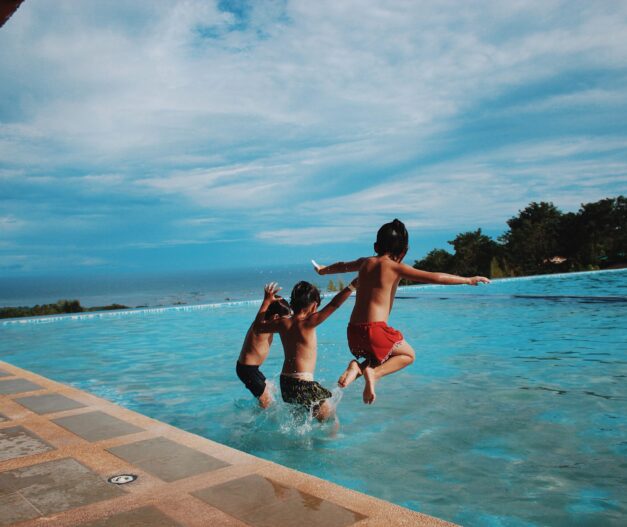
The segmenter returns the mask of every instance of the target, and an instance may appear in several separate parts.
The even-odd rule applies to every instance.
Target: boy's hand
[[[282,289],[277,282],[272,282],[265,285],[264,290],[264,302],[271,303],[278,299],[277,298],[276,294]]]
[[[492,282],[487,278],[482,276],[476,276],[468,278],[469,282],[468,283],[469,285],[476,286],[480,283],[484,283],[488,284]]]
[[[319,264],[314,260],[312,258],[311,262],[317,274],[322,275],[322,270],[326,267]]]

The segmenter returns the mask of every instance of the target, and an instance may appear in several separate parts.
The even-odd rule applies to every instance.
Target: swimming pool
[[[16,365],[91,392],[148,415],[231,446],[435,516],[466,525],[509,526],[624,525],[627,507],[623,491],[627,483],[627,270],[499,281],[479,288],[433,286],[400,290],[390,323],[403,331],[418,353],[416,362],[408,369],[380,381],[375,407],[362,405],[360,380],[344,392],[338,407],[340,428],[311,424],[280,405],[266,413],[259,411],[233,372],[243,337],[258,307],[253,303],[242,303],[57,318],[48,323],[19,321],[0,324],[0,358]],[[350,358],[345,345],[345,328],[351,309],[351,300],[319,329],[318,381],[332,386]],[[277,342],[263,370],[277,380],[282,352]]]

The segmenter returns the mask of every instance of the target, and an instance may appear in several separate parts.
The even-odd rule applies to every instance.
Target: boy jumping
[[[265,409],[272,403],[272,396],[266,382],[266,378],[259,368],[266,359],[273,340],[273,334],[255,332],[254,321],[246,335],[236,366],[236,372],[239,378],[249,390],[258,400],[261,407]],[[287,302],[282,297],[275,297],[274,301],[269,305],[264,315],[266,320],[274,320],[290,316],[291,310]]]
[[[416,282],[451,285],[456,284],[476,285],[481,282],[486,283],[490,282],[486,277],[478,276],[468,278],[455,275],[422,271],[401,263],[408,250],[408,233],[403,223],[397,219],[392,222],[385,224],[379,229],[374,247],[376,256],[360,258],[349,262],[340,262],[327,266],[322,266],[311,260],[319,275],[353,272],[358,271],[359,288],[347,331],[349,348],[354,357],[366,359],[360,364],[353,359],[337,382],[344,389],[360,375],[364,374],[365,384],[363,395],[364,404],[372,404],[375,400],[375,380],[395,372],[411,364],[415,358],[414,351],[400,332],[387,325],[398,285],[402,278]]]
[[[276,298],[276,294],[280,289],[277,283],[265,285],[263,301],[254,324],[255,331],[259,333],[279,333],[283,345],[285,357],[280,379],[282,397],[285,402],[304,406],[312,409],[313,414],[320,422],[332,416],[333,408],[325,401],[332,396],[331,392],[313,380],[317,357],[317,346],[316,327],[322,323],[344,303],[355,289],[356,280],[340,292],[323,308],[318,310],[321,301],[318,289],[312,284],[302,281],[295,285],[291,294],[290,305],[293,312],[292,317],[267,320],[265,313]]]

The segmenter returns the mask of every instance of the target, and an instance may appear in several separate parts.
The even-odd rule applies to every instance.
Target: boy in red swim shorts
[[[318,274],[322,275],[351,272],[358,272],[359,287],[347,331],[348,342],[351,353],[357,358],[365,358],[361,364],[353,359],[337,383],[342,387],[346,387],[363,374],[365,381],[363,396],[364,403],[371,404],[375,401],[375,382],[380,378],[395,372],[411,364],[415,358],[414,351],[400,332],[387,325],[398,284],[402,278],[412,281],[435,284],[459,284],[476,285],[481,282],[486,283],[490,282],[486,277],[477,276],[468,278],[444,273],[436,273],[419,270],[402,263],[408,249],[408,233],[403,223],[396,218],[379,229],[374,247],[376,256],[361,258],[348,262],[340,262],[327,266],[321,266],[312,261]]]

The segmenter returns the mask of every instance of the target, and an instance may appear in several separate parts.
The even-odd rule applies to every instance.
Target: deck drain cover
[[[119,485],[130,483],[136,480],[138,477],[137,475],[129,474],[120,474],[122,475],[118,475],[110,477],[107,481],[114,484]]]

